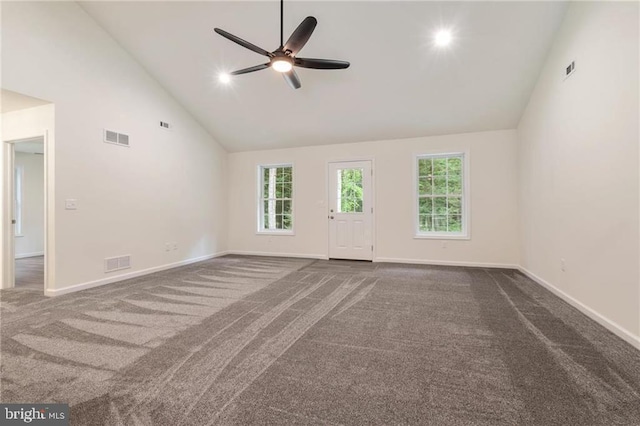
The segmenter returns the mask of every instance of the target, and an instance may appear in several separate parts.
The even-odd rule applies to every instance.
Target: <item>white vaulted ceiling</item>
[[[264,58],[229,41],[213,32],[214,27],[219,27],[270,51],[279,46],[279,3],[275,1],[236,2],[81,2],[82,7],[126,49],[230,152],[236,151],[375,140],[515,128],[526,104],[566,7],[563,2],[285,2],[285,40],[306,15],[316,16],[319,25],[299,56],[348,60],[352,66],[346,70],[322,71],[297,68],[303,87],[294,91],[288,87],[279,74],[270,69],[235,77],[228,87],[218,82],[218,74],[267,62]],[[439,28],[451,28],[455,37],[449,49],[442,50],[433,46],[432,36]]]

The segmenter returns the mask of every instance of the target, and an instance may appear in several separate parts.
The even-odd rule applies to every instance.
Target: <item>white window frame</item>
[[[291,236],[295,235],[295,228],[296,224],[295,213],[295,197],[296,185],[295,168],[293,162],[284,162],[286,163],[263,164],[259,164],[256,168],[257,178],[256,182],[257,190],[257,227],[256,234],[261,235],[270,235]],[[292,221],[292,228],[289,230],[279,230],[263,229],[263,223],[264,218],[263,209],[264,204],[263,201],[263,168],[277,168],[279,167],[291,167],[292,173],[292,181],[291,204],[292,211],[291,215]]]
[[[413,173],[413,187],[414,195],[413,218],[413,225],[414,239],[467,240],[471,239],[470,224],[470,184],[469,180],[470,172],[470,155],[468,151],[456,151],[452,152],[434,152],[414,154],[412,163]],[[458,233],[444,232],[430,232],[420,231],[419,226],[419,194],[418,173],[419,175],[418,160],[426,158],[442,158],[451,156],[462,156],[462,188],[463,192],[461,205],[462,209],[462,231]]]
[[[14,237],[23,237],[23,230],[24,184],[24,167],[21,165],[16,165],[14,172],[14,217],[15,221],[14,230]]]

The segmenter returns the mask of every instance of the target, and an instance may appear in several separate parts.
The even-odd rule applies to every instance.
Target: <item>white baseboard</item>
[[[518,269],[518,265],[512,264],[501,264],[470,262],[446,261],[441,261],[417,259],[387,258],[379,257],[372,261],[377,262],[402,263],[409,264],[422,264],[446,266],[457,266],[480,267],[495,268]],[[235,250],[231,250],[227,252],[227,254],[260,256],[273,257],[282,257],[303,258],[327,260],[328,256],[324,254],[284,253],[272,252],[247,251]]]
[[[19,259],[33,257],[44,256],[44,251],[40,252],[27,253],[19,254],[15,254],[15,259]]]
[[[84,283],[74,285],[57,289],[45,289],[45,296],[57,296],[91,288],[117,282],[174,268],[191,264],[198,262],[207,260],[226,255],[229,253],[226,251],[194,258],[137,271],[132,272]]]
[[[528,270],[520,265],[519,269],[522,273],[537,283],[544,287],[604,327],[636,348],[640,350],[640,337],[636,336],[626,329],[613,321],[605,317],[591,308],[556,287]]]
[[[389,258],[383,257],[376,257],[373,262],[383,262],[409,264],[420,264],[440,266],[453,266],[470,267],[493,268],[514,269],[518,269],[520,266],[513,264],[487,263],[477,262],[453,261],[430,260],[420,259]]]
[[[288,253],[268,252],[248,251],[230,250],[225,254],[244,255],[258,256],[269,257],[284,257],[301,258],[318,259],[325,260],[329,258],[325,255],[314,254],[294,253]]]

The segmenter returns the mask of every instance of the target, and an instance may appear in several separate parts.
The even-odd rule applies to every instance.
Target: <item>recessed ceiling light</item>
[[[443,29],[436,32],[434,39],[435,45],[439,47],[444,47],[448,46],[451,42],[452,40],[452,36],[451,31]]]
[[[221,73],[219,76],[219,81],[224,84],[226,84],[230,83],[231,79],[231,77],[229,74],[225,73]]]

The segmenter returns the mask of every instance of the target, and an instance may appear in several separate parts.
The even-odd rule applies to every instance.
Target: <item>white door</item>
[[[371,161],[353,161],[329,163],[329,258],[341,259],[373,260],[372,234],[373,223],[372,186],[372,172]]]

